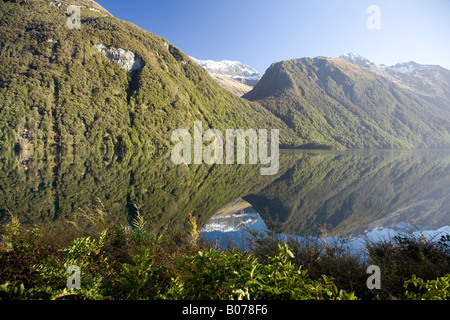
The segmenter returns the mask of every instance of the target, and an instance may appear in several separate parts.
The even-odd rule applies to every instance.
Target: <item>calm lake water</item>
[[[40,158],[28,155],[4,154],[0,156],[0,219],[3,224],[9,216],[8,211],[19,217],[24,223],[56,223],[66,220],[80,220],[80,212],[94,211],[99,205],[122,223],[129,221],[136,213],[135,203],[139,205],[141,213],[155,233],[167,228],[176,228],[185,224],[190,213],[197,217],[199,226],[210,237],[239,234],[243,225],[258,229],[263,228],[268,220],[275,221],[284,233],[297,236],[318,236],[321,227],[325,227],[329,236],[355,239],[366,233],[394,230],[445,232],[450,224],[450,150],[332,151],[283,150],[280,154],[280,169],[275,176],[261,176],[259,165],[174,165],[168,157],[151,158],[143,154],[122,156],[95,154]]]

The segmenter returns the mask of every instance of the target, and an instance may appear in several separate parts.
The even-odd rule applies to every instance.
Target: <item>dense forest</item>
[[[66,6],[50,6],[48,2],[35,0],[22,2],[2,2],[0,9],[0,95],[1,99],[0,112],[0,147],[4,149],[15,148],[41,150],[53,149],[66,150],[101,149],[108,153],[129,150],[139,150],[149,153],[156,153],[169,147],[171,131],[180,128],[191,129],[194,121],[203,121],[204,127],[223,129],[271,128],[280,130],[281,143],[293,144],[297,137],[284,123],[258,104],[241,99],[220,87],[203,68],[194,62],[180,50],[164,39],[132,24],[87,8],[81,8],[81,29],[69,29],[66,24],[69,17]],[[96,46],[103,45],[107,48],[118,48],[130,51],[143,62],[140,68],[128,71],[99,51]]]

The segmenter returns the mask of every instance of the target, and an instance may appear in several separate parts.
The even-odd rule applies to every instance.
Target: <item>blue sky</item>
[[[98,0],[97,2],[108,10],[116,17],[133,23],[146,30],[163,37],[189,55],[199,59],[224,60],[237,60],[252,66],[262,73],[274,62],[294,58],[323,56],[336,57],[348,52],[358,53],[376,63],[390,65],[401,62],[414,61],[424,64],[438,64],[450,70],[450,0],[396,0],[392,1],[366,0],[271,0],[136,0]],[[369,5],[377,5],[380,10],[380,29],[369,30],[366,23],[372,14],[366,12]]]

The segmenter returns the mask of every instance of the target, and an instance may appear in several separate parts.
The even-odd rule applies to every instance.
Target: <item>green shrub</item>
[[[314,281],[309,278],[307,271],[295,266],[292,260],[293,254],[286,244],[279,244],[277,255],[268,257],[268,263],[259,263],[257,257],[234,248],[226,251],[219,251],[215,250],[201,251],[195,256],[187,258],[186,270],[187,278],[180,277],[174,280],[174,284],[179,288],[176,292],[179,297],[187,299],[250,299],[255,300],[294,299],[355,299],[353,292],[349,294],[335,286],[332,280],[324,276],[319,280]]]
[[[11,283],[9,282],[3,283],[5,284],[0,285],[0,300],[8,299],[9,300],[21,300],[25,298],[25,288],[24,284],[16,281]]]
[[[415,300],[450,300],[450,273],[434,280],[430,280],[426,281],[413,275],[411,279],[405,282],[404,287],[406,291],[405,295],[406,299]],[[408,291],[408,289],[412,284],[415,288],[419,290],[418,292],[412,291]]]
[[[106,230],[100,234],[99,240],[92,239],[91,237],[82,237],[74,239],[72,245],[59,251],[61,255],[60,259],[48,258],[44,259],[40,264],[33,265],[33,271],[38,274],[35,281],[37,287],[35,293],[46,296],[50,299],[59,299],[69,297],[75,297],[83,299],[102,299],[104,295],[104,290],[102,287],[104,278],[111,272],[109,263],[103,255],[103,251],[104,241],[107,234]],[[81,274],[81,289],[71,289],[67,288],[67,280],[69,276],[67,271],[70,266],[76,266],[80,268]]]
[[[50,239],[54,237],[68,237],[64,233],[50,232],[43,226],[28,228],[11,215],[11,221],[5,225],[0,248],[0,299],[92,299],[137,300],[142,299],[223,300],[238,299],[261,300],[344,300],[383,298],[435,300],[449,298],[450,273],[444,273],[448,251],[448,237],[444,237],[437,243],[418,242],[414,239],[397,238],[395,243],[387,242],[371,245],[369,260],[376,262],[382,271],[382,290],[376,290],[369,296],[362,288],[368,279],[360,274],[366,267],[363,263],[355,264],[357,257],[348,256],[346,252],[330,246],[325,247],[303,246],[291,240],[283,241],[275,233],[272,239],[260,239],[251,250],[244,250],[234,247],[226,250],[214,248],[212,244],[201,242],[196,233],[196,223],[192,217],[187,218],[186,228],[179,231],[154,235],[142,228],[133,229],[122,225],[111,225],[96,234],[78,234],[69,242]],[[68,281],[70,276],[67,272],[70,266],[80,267],[80,288],[68,289]],[[429,279],[407,271],[418,270],[427,275],[438,274]],[[141,216],[139,227],[145,226],[145,222]],[[399,288],[392,285],[404,279]],[[411,265],[406,269],[405,261]],[[346,268],[348,272],[342,275]]]
[[[367,246],[369,254],[370,263],[381,267],[382,288],[378,293],[382,299],[398,298],[404,294],[403,287],[404,283],[414,275],[427,281],[441,277],[450,272],[450,252],[444,240],[436,241],[427,240],[422,237],[416,237],[412,235],[395,236],[392,240],[368,244]]]

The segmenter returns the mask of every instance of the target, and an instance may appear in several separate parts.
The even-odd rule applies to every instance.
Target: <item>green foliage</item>
[[[333,281],[325,276],[318,280],[314,281],[309,278],[307,271],[303,270],[292,262],[293,254],[286,244],[280,245],[277,255],[268,257],[268,263],[262,263],[254,256],[235,248],[225,251],[219,251],[211,249],[204,251],[199,251],[197,255],[186,258],[186,262],[182,266],[184,271],[181,276],[173,280],[173,286],[172,292],[176,298],[208,300],[229,299],[267,300],[280,299],[308,300],[315,299],[347,299],[351,300],[355,298],[353,293],[348,294],[334,285]]]
[[[405,294],[407,299],[416,300],[450,300],[450,273],[434,280],[429,280],[425,281],[421,278],[417,278],[415,275],[409,280],[405,282],[404,287],[407,291]],[[409,291],[407,289],[412,285],[419,290],[419,292]]]
[[[231,282],[234,288],[233,293],[239,299],[269,300],[273,299],[316,300],[330,299],[351,300],[355,298],[354,293],[347,294],[344,290],[339,290],[333,282],[324,275],[318,280],[314,281],[310,279],[307,272],[293,263],[294,254],[285,243],[279,245],[279,249],[277,255],[269,258],[269,263],[265,264],[256,263],[249,269],[242,269],[237,273],[238,277]]]
[[[100,234],[98,242],[90,237],[82,237],[74,239],[72,245],[66,248],[60,250],[60,254],[59,259],[46,258],[40,263],[33,266],[33,270],[37,275],[36,282],[37,288],[33,289],[33,294],[43,296],[48,295],[48,299],[63,299],[74,296],[81,299],[103,299],[102,285],[105,277],[110,271],[108,260],[103,255],[103,251],[104,241],[107,233],[104,231]],[[70,266],[78,266],[81,271],[81,281],[82,285],[80,289],[67,289],[67,282],[68,276],[67,271]]]
[[[192,214],[189,214],[189,234],[191,238],[191,243],[195,245],[198,241],[200,235],[198,231],[197,221],[196,217],[192,216]]]
[[[104,299],[125,300],[153,299],[214,300],[224,299],[275,300],[354,300],[360,298],[357,292],[345,290],[343,278],[317,273],[318,267],[304,259],[307,255],[304,248],[293,242],[272,241],[260,242],[258,250],[242,250],[235,247],[226,250],[215,248],[210,244],[199,241],[193,244],[189,227],[177,234],[163,234],[156,236],[144,231],[113,224],[97,234],[75,236],[69,244],[50,250],[39,250],[45,243],[44,236],[34,238],[30,235],[47,234],[45,226],[26,229],[13,218],[6,228],[9,232],[3,237],[0,247],[0,299],[52,299],[56,300],[79,299],[100,300]],[[425,281],[412,273],[397,290],[396,299],[449,299],[449,273]],[[80,270],[80,288],[69,289],[69,266],[78,266]],[[328,264],[337,266],[337,259],[332,260],[332,247],[328,247],[327,253],[318,255]],[[366,299],[385,298],[377,293],[371,297],[361,291]],[[14,244],[14,235],[21,235],[20,245]],[[379,260],[381,270],[388,269],[389,265]],[[382,286],[389,285],[383,273]],[[269,253],[263,257],[251,252]],[[385,254],[392,256],[392,252],[386,250]],[[355,277],[357,281],[366,280]]]
[[[367,245],[371,263],[382,266],[381,275],[383,282],[382,288],[379,293],[380,297],[386,298],[393,297],[397,297],[403,295],[403,284],[411,284],[422,289],[431,289],[433,284],[440,285],[440,282],[430,282],[429,285],[425,285],[426,281],[430,281],[444,276],[450,272],[450,252],[447,247],[443,246],[441,241],[427,241],[423,238],[410,236],[397,236],[391,241],[381,241],[377,243],[371,243]],[[407,297],[413,297],[411,291]],[[417,280],[409,281],[412,277]]]
[[[291,252],[289,260],[297,266],[301,266],[302,270],[307,270],[309,278],[318,280],[317,288],[323,287],[322,279],[327,284],[341,289],[337,292],[332,288],[327,289],[342,298],[346,297],[346,292],[354,293],[359,299],[372,299],[373,296],[366,286],[367,273],[364,260],[359,254],[351,253],[348,247],[341,243],[327,243],[320,238],[312,237],[305,237],[297,238],[293,236],[286,237],[279,225],[275,223],[270,223],[270,229],[263,233],[252,231],[250,233],[248,249],[253,254],[258,257],[258,260],[265,264],[271,263],[269,257],[277,255],[281,247],[289,246]],[[332,279],[332,281],[328,281],[324,278]]]
[[[141,207],[137,204],[134,204],[136,211],[135,217],[132,219],[131,224],[136,230],[143,232],[145,229],[147,222],[141,214],[139,210],[140,208]]]
[[[26,292],[24,284],[16,281],[12,283],[8,282],[7,282],[0,285],[0,300],[20,300],[25,298],[25,292]]]
[[[293,254],[286,245],[280,246],[277,255],[269,258],[268,263],[260,263],[255,256],[235,248],[225,251],[209,248],[202,248],[201,244],[190,244],[191,234],[186,229],[185,240],[187,245],[200,249],[196,255],[189,255],[189,250],[170,254],[170,249],[161,242],[161,237],[154,237],[141,230],[126,230],[122,227],[115,226],[104,230],[97,236],[81,236],[74,239],[71,244],[52,253],[40,255],[37,259],[27,260],[30,276],[27,286],[21,282],[10,282],[7,278],[2,280],[1,295],[3,299],[104,299],[109,298],[116,299],[304,299],[353,299],[354,295],[339,291],[332,281],[325,276],[315,282],[307,276],[307,271],[295,266],[292,261]],[[79,266],[81,273],[81,288],[71,289],[67,287],[69,266]],[[7,229],[22,234],[27,234],[13,218]],[[170,269],[168,264],[157,260],[175,254],[175,270]],[[11,250],[17,253],[27,250],[28,246],[13,246]],[[126,247],[126,251],[117,252],[117,249]],[[30,242],[29,247],[35,247]]]

